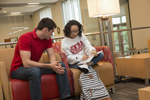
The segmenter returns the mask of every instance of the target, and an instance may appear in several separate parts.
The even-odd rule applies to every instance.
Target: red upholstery
[[[56,78],[57,77],[53,74],[44,74],[43,76],[42,74],[41,81],[41,86],[42,96],[42,100],[50,100],[55,98],[59,98],[59,92],[57,83]],[[10,80],[12,89],[13,100],[31,100],[29,88],[29,81],[18,80],[16,79],[12,79]]]
[[[46,75],[42,75],[41,82],[42,99],[43,100],[50,100],[55,98],[59,98],[59,91],[55,75],[53,74],[44,74]],[[12,90],[13,100],[31,100],[30,98],[29,85],[29,81],[26,81],[14,79],[10,79]],[[72,72],[69,68],[69,67],[66,56],[64,53],[61,53],[61,43],[59,42],[57,43],[53,43],[53,48],[55,53],[59,53],[61,57],[63,63],[64,62],[65,64],[67,69],[67,73],[69,82],[71,89],[71,93],[73,94],[75,92],[74,85],[73,73]],[[105,62],[110,62],[113,66],[113,62],[112,57],[109,47],[105,46],[97,46],[99,47],[95,47],[97,51],[103,50],[104,54],[104,58],[101,60]]]
[[[95,47],[96,51],[101,51],[102,50],[104,54],[104,56],[102,60],[100,61],[107,62],[108,62],[112,64],[112,65],[114,69],[114,65],[112,55],[109,47],[107,46],[97,46]]]

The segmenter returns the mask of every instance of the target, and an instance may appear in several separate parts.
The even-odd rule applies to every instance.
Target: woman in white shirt
[[[64,29],[64,33],[65,37],[62,41],[61,44],[61,51],[66,54],[70,69],[71,68],[79,68],[82,72],[87,73],[88,73],[89,69],[93,67],[90,66],[92,66],[101,60],[104,56],[104,54],[102,53],[97,54],[97,53],[96,49],[92,46],[86,37],[82,34],[83,28],[81,24],[77,21],[76,20],[73,20],[69,21],[66,25]],[[84,61],[91,57],[92,55],[94,56],[92,60],[89,62],[83,65],[78,65],[79,62]]]

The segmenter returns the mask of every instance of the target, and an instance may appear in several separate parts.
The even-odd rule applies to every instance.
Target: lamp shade
[[[107,16],[116,15],[114,14],[119,14],[120,12],[119,0],[87,0],[88,9],[89,13],[89,17],[100,17],[104,15]]]

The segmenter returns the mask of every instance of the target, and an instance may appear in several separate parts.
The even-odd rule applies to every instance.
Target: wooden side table
[[[146,87],[144,88],[138,89],[139,100],[150,100],[150,87]]]
[[[119,57],[115,59],[117,67],[118,75],[121,76],[125,76],[134,77],[138,78],[145,79],[145,83],[146,85],[149,84],[150,74],[150,58],[149,53],[144,53],[142,54],[134,55],[122,57]]]

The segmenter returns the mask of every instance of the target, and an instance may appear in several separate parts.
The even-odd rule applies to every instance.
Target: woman
[[[98,62],[102,59],[104,55],[103,53],[99,53],[99,54],[97,53],[95,48],[91,45],[87,38],[82,34],[83,28],[83,27],[79,22],[75,20],[70,20],[72,21],[69,21],[66,25],[64,29],[64,33],[65,37],[62,41],[61,44],[61,51],[66,54],[70,69],[71,68],[77,68],[81,70],[82,72],[87,73],[89,72],[89,69],[93,68],[90,66],[92,66]],[[85,61],[91,57],[93,56],[93,59],[89,62],[82,65],[80,65],[77,63]]]

